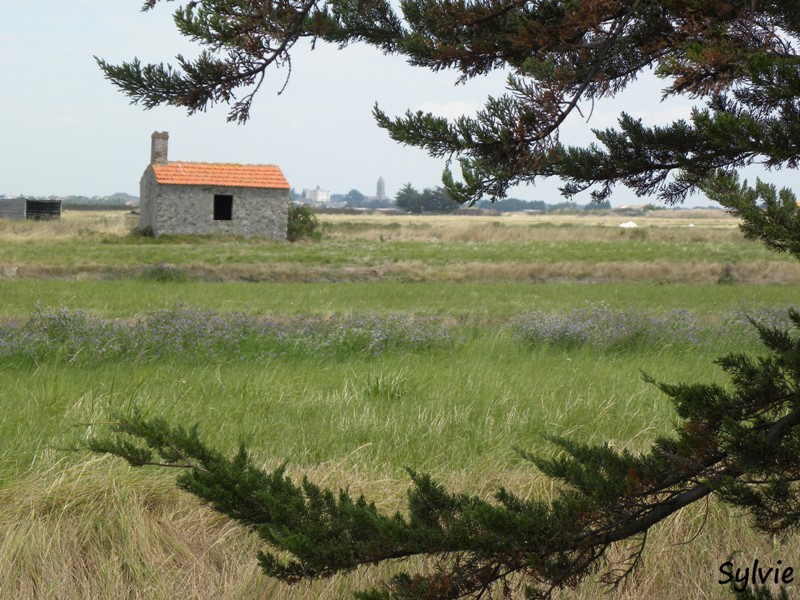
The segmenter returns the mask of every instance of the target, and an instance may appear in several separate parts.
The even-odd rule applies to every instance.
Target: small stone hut
[[[219,163],[173,162],[168,161],[168,132],[153,132],[151,147],[151,162],[145,170],[140,182],[140,229],[152,231],[153,235],[170,234],[210,234],[215,233],[260,236],[278,240],[286,240],[290,187],[280,169],[274,165],[250,165]]]

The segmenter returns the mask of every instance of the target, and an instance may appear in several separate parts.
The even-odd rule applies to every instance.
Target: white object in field
[[[619,227],[628,229],[629,228],[636,228],[637,226],[633,221],[629,221],[620,224]]]

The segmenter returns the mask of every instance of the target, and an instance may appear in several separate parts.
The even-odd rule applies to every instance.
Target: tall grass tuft
[[[157,264],[143,268],[141,276],[143,280],[163,283],[167,282],[172,283],[182,283],[190,280],[190,275],[183,269],[173,266]]]

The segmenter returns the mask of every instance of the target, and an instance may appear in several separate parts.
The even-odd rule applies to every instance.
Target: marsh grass
[[[36,598],[76,599],[102,597],[111,600],[137,598],[273,598],[284,600],[349,597],[351,592],[380,582],[408,563],[396,563],[290,587],[261,576],[254,556],[260,548],[256,535],[230,523],[175,489],[168,477],[133,471],[109,461],[95,459],[70,468],[50,470],[20,481],[17,486],[0,490],[2,543],[0,549],[0,599]],[[744,566],[759,557],[761,564],[792,564],[800,550],[796,537],[780,542],[749,532],[744,518],[713,502],[708,506],[692,507],[678,514],[674,520],[651,531],[643,565],[626,585],[612,593],[592,579],[579,588],[556,594],[559,599],[725,598],[730,597],[720,585],[718,568],[735,551],[737,564]],[[335,470],[330,463],[305,472],[314,480],[326,479],[329,485],[349,485],[352,491],[378,498],[382,509],[391,511],[407,486],[407,479],[378,478],[356,470]],[[494,490],[500,483],[522,495],[545,497],[553,492],[546,482],[522,472],[497,475],[461,472],[443,479],[451,489]],[[622,557],[625,549],[617,547],[610,556]]]
[[[0,239],[21,242],[31,242],[39,240],[50,240],[56,237],[62,241],[69,238],[85,238],[94,237],[100,239],[104,236],[127,237],[134,222],[138,222],[138,218],[125,211],[110,210],[82,211],[71,210],[67,206],[63,211],[61,220],[44,220],[40,221],[28,220],[18,221],[14,220],[0,219]]]
[[[0,472],[0,598],[339,598],[383,579],[402,563],[290,588],[260,576],[255,558],[259,543],[255,537],[209,511],[173,487],[171,473],[132,469],[112,459],[92,457],[75,448],[103,423],[134,406],[187,426],[198,422],[203,438],[228,453],[244,440],[258,461],[269,470],[288,460],[291,475],[369,495],[385,511],[402,509],[409,481],[405,467],[431,473],[450,488],[489,497],[503,485],[525,497],[548,496],[555,488],[513,450],[515,446],[547,454],[555,452],[544,436],[554,433],[640,452],[658,435],[670,431],[674,415],[664,398],[640,379],[640,368],[661,379],[720,380],[710,361],[725,350],[752,348],[752,342],[742,338],[717,339],[694,350],[689,365],[682,349],[670,344],[614,353],[587,344],[564,347],[529,347],[514,341],[509,330],[477,326],[454,347],[439,347],[374,354],[357,351],[296,353],[239,361],[171,355],[160,361],[71,361],[56,353],[14,368],[15,377],[0,381],[0,398],[11,399],[0,421],[0,437],[7,441]],[[692,538],[703,519],[692,511],[653,535],[647,565],[623,597],[674,597],[674,592],[701,590],[695,597],[715,597],[715,563],[734,549],[764,557],[793,552],[794,542],[778,550],[715,505],[704,534],[688,551],[671,545]],[[88,321],[53,315],[62,342],[75,324],[85,327]],[[562,597],[597,598],[598,588],[592,582]]]
[[[187,271],[183,269],[167,265],[155,265],[143,268],[141,278],[146,281],[150,281],[162,283],[183,283],[187,282],[191,279],[191,275]]]
[[[329,238],[343,240],[375,240],[377,235],[383,235],[385,241],[489,243],[541,241],[539,242],[566,242],[571,241],[594,242],[603,241],[610,242],[643,241],[697,244],[702,243],[737,243],[743,240],[734,220],[730,219],[714,226],[688,227],[685,222],[671,223],[645,218],[642,222],[646,226],[635,229],[619,229],[618,225],[625,219],[592,220],[574,216],[570,221],[549,219],[545,217],[499,217],[480,219],[465,217],[431,217],[430,221],[409,221],[397,216],[392,222],[387,216],[380,220],[364,221],[360,215],[356,220],[325,220],[325,233]],[[332,219],[330,215],[322,219]]]
[[[683,219],[641,217],[642,226],[634,230],[619,230],[620,217],[573,217],[569,220],[544,217],[452,217],[360,216],[343,219],[334,214],[323,216],[324,236],[319,242],[294,244],[228,236],[164,236],[153,238],[130,234],[130,216],[83,213],[77,218],[56,223],[0,222],[0,278],[151,278],[157,281],[178,273],[182,280],[304,282],[413,281],[638,281],[716,283],[727,273],[738,283],[800,283],[800,267],[789,258],[772,255],[759,245],[744,240],[733,219],[700,219],[697,227]]]
[[[582,283],[566,282],[429,282],[407,283],[391,281],[341,283],[276,283],[176,281],[155,282],[139,279],[66,281],[56,279],[0,281],[0,321],[27,318],[37,303],[43,309],[86,310],[94,317],[132,319],[148,311],[167,308],[183,303],[218,312],[239,312],[254,316],[312,314],[323,316],[368,313],[400,312],[415,315],[437,315],[443,318],[484,324],[507,320],[519,314],[536,310],[553,313],[564,312],[602,303],[613,309],[664,312],[688,307],[701,318],[708,318],[736,307],[787,306],[797,302],[798,288],[792,285],[748,285],[660,284],[649,282]]]
[[[762,285],[774,281],[795,282],[795,267],[742,240],[731,219],[708,219],[690,229],[685,215],[648,217],[646,234],[627,235],[608,215],[588,218],[325,218],[325,236],[320,243],[295,245],[220,237],[143,238],[128,235],[129,223],[117,215],[81,214],[53,225],[0,223],[0,320],[3,327],[32,325],[37,351],[0,357],[0,440],[0,599],[263,598],[293,600],[340,598],[382,580],[404,565],[393,564],[289,588],[260,575],[257,562],[258,539],[174,488],[172,472],[131,469],[118,461],[89,455],[80,449],[88,436],[133,407],[188,426],[198,423],[203,438],[227,453],[244,441],[267,470],[287,461],[290,476],[369,495],[383,511],[402,510],[409,481],[405,467],[428,472],[451,489],[488,498],[502,486],[524,497],[552,497],[555,488],[512,448],[552,455],[557,451],[544,437],[553,433],[640,453],[674,426],[675,414],[663,396],[640,379],[642,370],[662,381],[725,382],[712,360],[728,351],[759,351],[751,336],[743,333],[740,306],[769,319],[796,299],[796,285]],[[795,566],[800,547],[797,535],[772,540],[751,531],[745,517],[713,502],[685,510],[651,533],[644,565],[627,586],[610,594],[593,580],[558,598],[723,598],[718,568],[734,552],[743,566],[753,559]],[[718,333],[698,339],[653,336],[647,328],[612,345],[590,335],[615,324],[621,310],[635,323],[689,308],[693,326]],[[271,346],[251,336],[230,333],[234,312],[243,323],[312,324],[295,345]],[[455,336],[430,344],[408,333],[418,322],[430,322]],[[547,338],[549,329],[526,326],[577,322],[586,317],[573,339]],[[372,333],[393,315],[400,319],[391,344],[374,347]],[[594,328],[592,307],[601,304],[611,317]],[[351,335],[335,335],[348,322]],[[37,300],[41,320],[32,319]]]

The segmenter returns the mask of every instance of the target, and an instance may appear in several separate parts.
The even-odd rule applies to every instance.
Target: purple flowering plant
[[[527,346],[536,347],[545,345],[569,348],[587,346],[606,349],[633,350],[647,346],[672,345],[684,344],[692,346],[699,346],[721,336],[742,340],[755,338],[754,322],[770,326],[787,326],[789,322],[787,311],[772,308],[746,309],[742,308],[724,312],[714,322],[705,322],[687,309],[674,309],[661,313],[648,313],[632,310],[614,310],[604,304],[594,304],[587,307],[556,314],[534,311],[521,315],[514,320],[512,327],[515,339]]]
[[[305,315],[285,317],[265,316],[258,317],[236,312],[222,313],[190,305],[177,304],[171,307],[151,311],[133,320],[101,319],[79,309],[37,307],[27,319],[0,323],[0,360],[91,362],[135,360],[148,361],[176,358],[198,361],[233,361],[281,356],[320,355],[337,358],[414,352],[453,347],[464,340],[463,328],[457,323],[438,317],[371,313],[336,316]],[[689,310],[677,309],[655,314],[626,310],[614,310],[602,304],[556,314],[534,311],[520,315],[511,321],[510,328],[513,338],[527,347],[554,346],[565,348],[588,347],[620,350],[641,348],[646,345],[684,344],[698,346],[721,336],[731,339],[751,339],[755,335],[752,321],[771,326],[787,324],[787,311],[768,308],[731,310],[722,314],[713,322],[704,322]]]
[[[388,352],[413,352],[453,346],[458,338],[454,327],[434,318],[392,314],[379,315],[373,314],[322,317],[313,315],[282,318],[249,316],[242,313],[219,313],[199,307],[178,304],[172,307],[151,311],[131,322],[93,317],[85,311],[65,308],[45,309],[37,307],[25,321],[11,321],[0,324],[0,359],[25,359],[38,362],[55,358],[72,362],[114,360],[158,360],[171,357],[216,361],[256,359],[279,355],[323,354],[327,356],[344,357],[354,354],[375,356]]]

